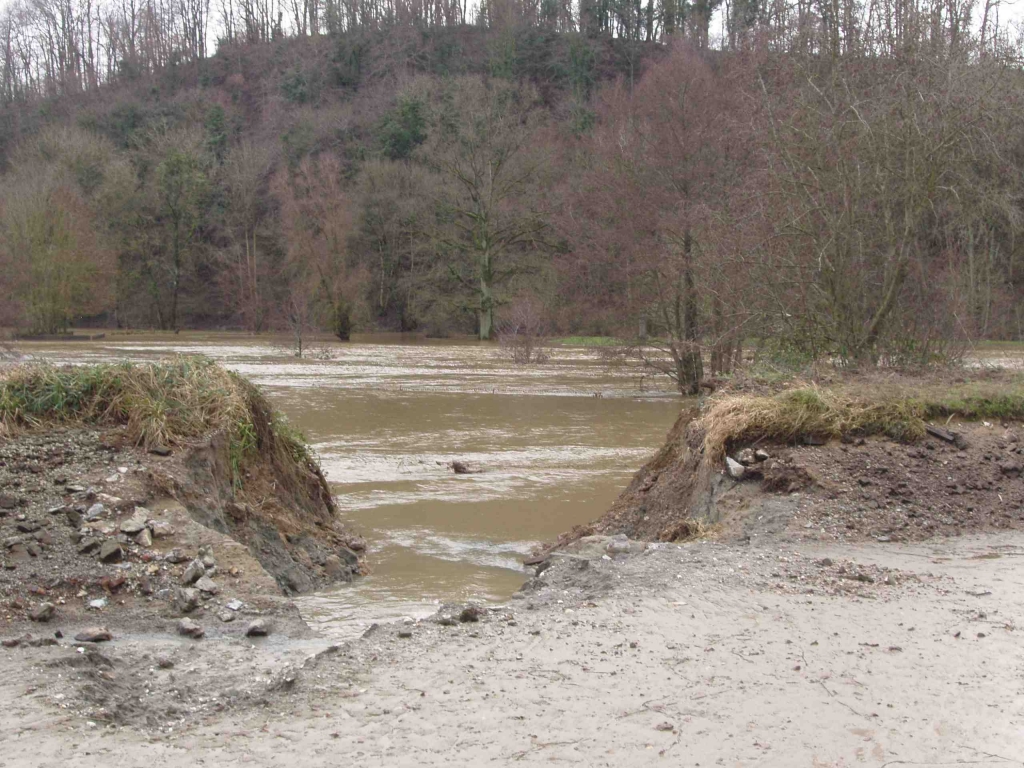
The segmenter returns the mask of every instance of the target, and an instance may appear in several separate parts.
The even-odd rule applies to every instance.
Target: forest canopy
[[[474,7],[447,2],[314,0],[282,5],[271,0],[14,0],[0,15],[0,324],[49,334],[79,324],[142,328],[324,329],[346,339],[353,328],[493,335],[506,317],[527,315],[554,333],[642,338],[643,354],[690,392],[709,372],[729,371],[747,341],[772,346],[780,354],[864,364],[928,362],[976,339],[1024,339],[1024,78],[1020,29],[1000,23],[998,2],[798,1],[486,2]]]

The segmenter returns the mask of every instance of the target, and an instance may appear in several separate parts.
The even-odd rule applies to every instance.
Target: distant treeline
[[[973,338],[1024,338],[1024,82],[1020,39],[998,23],[994,4],[893,2],[678,2],[483,3],[472,13],[459,4],[226,2],[213,9],[204,1],[87,4],[82,0],[34,0],[10,5],[0,19],[0,324],[49,333],[79,322],[135,327],[322,328],[346,337],[353,327],[492,335],[509,319],[566,333],[647,337],[658,361],[687,391],[711,368],[725,372],[752,338],[782,357],[894,363],[933,361]],[[210,29],[218,29],[217,54],[207,57]],[[711,18],[722,19],[722,35],[712,35]]]

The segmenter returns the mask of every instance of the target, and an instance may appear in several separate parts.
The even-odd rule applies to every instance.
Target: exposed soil
[[[761,445],[734,447],[729,458],[742,458],[747,465],[742,479],[732,479],[725,464],[704,457],[701,432],[693,426],[694,411],[681,415],[661,451],[645,465],[605,516],[562,537],[561,544],[590,533],[622,533],[640,539],[677,540],[708,532],[724,540],[743,540],[766,536],[784,539],[915,541],[935,536],[1022,528],[1024,524],[1024,430],[1018,425],[955,423],[947,425],[956,443],[932,436],[910,445],[881,438],[837,439],[821,445]],[[762,452],[759,459],[749,458],[755,449]]]

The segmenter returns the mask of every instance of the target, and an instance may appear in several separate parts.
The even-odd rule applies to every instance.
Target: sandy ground
[[[336,766],[389,766],[522,764],[760,766],[1024,765],[1024,534],[1017,532],[908,544],[802,545],[786,550],[709,543],[669,544],[611,561],[594,548],[561,558],[506,606],[492,607],[479,623],[420,623],[380,627],[358,640],[330,648],[330,640],[269,637],[259,645],[239,639],[203,640],[134,636],[101,647],[113,677],[139,659],[170,655],[175,667],[160,672],[227,702],[175,723],[120,727],[83,719],[67,704],[87,691],[71,667],[54,667],[52,662],[78,653],[74,647],[4,649],[0,655],[0,766]],[[140,673],[135,685],[150,686]]]

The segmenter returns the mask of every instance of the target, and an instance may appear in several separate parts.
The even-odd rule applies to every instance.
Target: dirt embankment
[[[341,526],[325,479],[307,450],[254,386],[202,359],[183,359],[173,363],[56,369],[44,366],[13,369],[0,378],[0,620],[12,630],[32,632],[34,642],[52,642],[66,632],[76,635],[89,627],[111,632],[163,629],[188,634],[245,634],[251,623],[270,616],[297,634],[309,632],[285,596],[349,580],[362,571],[363,541]]]
[[[625,534],[632,538],[660,541],[682,540],[707,533],[730,541],[769,536],[846,540],[913,541],[935,536],[1024,527],[1024,432],[1018,416],[1024,402],[1015,380],[973,396],[951,388],[938,399],[905,383],[886,394],[838,388],[830,393],[810,388],[758,395],[725,393],[681,414],[660,451],[640,470],[606,515],[561,537],[562,544],[589,534]]]

